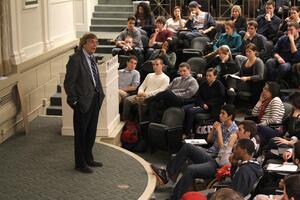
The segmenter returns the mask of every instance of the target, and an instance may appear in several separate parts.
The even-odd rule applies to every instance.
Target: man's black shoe
[[[160,169],[151,164],[150,166],[153,171],[155,175],[158,179],[162,185],[164,185],[168,183],[168,179],[167,177],[166,170],[162,169]]]
[[[91,173],[94,171],[92,169],[86,166],[87,167],[75,167],[75,171],[76,170],[83,173]]]
[[[102,167],[103,165],[103,163],[95,161],[93,161],[88,163],[87,162],[88,166],[93,167]]]

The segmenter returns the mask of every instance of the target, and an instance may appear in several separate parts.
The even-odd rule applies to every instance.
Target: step
[[[107,39],[99,38],[98,41],[101,47],[101,45],[113,45],[115,44],[114,41],[115,40],[109,39]]]
[[[107,11],[105,12],[93,12],[93,18],[126,18],[126,20],[129,16],[133,15],[133,12],[113,12]]]
[[[120,33],[120,31],[112,32],[100,32],[102,31],[92,32],[91,30],[92,33],[96,35],[98,39],[111,40],[115,40]],[[100,45],[102,41],[99,41],[99,43]],[[111,42],[108,43],[111,44]],[[106,41],[105,43],[107,43]]]
[[[100,45],[102,46],[98,46],[100,47],[96,49],[96,53],[105,53],[109,54],[110,53],[111,55],[112,51],[112,47],[113,48],[116,46],[114,45]]]
[[[48,115],[51,115],[62,116],[62,107],[60,106],[49,106],[46,111],[47,116]]]
[[[98,0],[98,4],[103,4],[118,5],[130,5],[134,4],[132,2],[132,0]]]
[[[103,59],[104,57],[105,56],[99,53],[94,53],[93,55],[95,56],[97,63],[101,62]]]
[[[126,27],[127,23],[127,18],[92,18],[91,20],[91,24],[94,25],[107,25],[111,24],[116,25],[125,25]]]
[[[61,97],[61,93],[58,93],[54,94],[54,95],[50,97],[50,105],[53,106],[61,106],[62,104]]]
[[[113,5],[99,4],[101,5],[96,5],[95,7],[95,11],[100,12],[106,11],[117,12],[131,12],[133,15],[133,5]]]
[[[118,32],[118,31],[120,32],[127,26],[125,25],[91,25],[90,27],[90,31],[108,32]]]

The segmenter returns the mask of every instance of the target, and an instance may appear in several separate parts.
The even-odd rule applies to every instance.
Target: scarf
[[[265,99],[262,103],[260,107],[258,119],[260,124],[262,118],[265,113],[266,108],[269,104],[271,102],[272,98],[268,98],[270,99]]]

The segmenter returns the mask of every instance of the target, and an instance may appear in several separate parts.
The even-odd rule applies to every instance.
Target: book
[[[195,145],[206,145],[207,143],[205,139],[185,139],[185,142],[188,143]]]
[[[296,172],[298,170],[298,166],[292,163],[277,164],[269,163],[267,167],[268,172],[269,171],[280,172]]]

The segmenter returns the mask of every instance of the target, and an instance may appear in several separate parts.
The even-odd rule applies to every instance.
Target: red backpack
[[[121,139],[122,147],[127,149],[130,150],[134,148],[137,144],[139,139],[138,134],[138,127],[136,123],[132,121],[127,121],[123,129],[123,131],[121,135]]]

